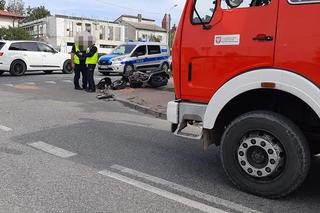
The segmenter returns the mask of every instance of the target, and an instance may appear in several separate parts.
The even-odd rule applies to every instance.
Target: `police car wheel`
[[[161,67],[161,71],[162,71],[167,73],[169,69],[169,65],[166,63],[164,63]]]
[[[225,171],[231,181],[242,190],[252,193],[256,195],[271,198],[277,198],[285,196],[297,189],[304,181],[308,173],[310,166],[310,151],[305,137],[301,131],[292,121],[281,115],[276,113],[265,111],[255,111],[243,115],[234,120],[227,128],[224,133],[222,138],[220,151],[222,163]]]
[[[68,60],[64,62],[63,69],[63,73],[66,74],[72,74],[73,72],[72,63],[71,65],[71,60]]]
[[[126,66],[125,64],[123,76],[127,77],[131,76],[134,70],[134,69],[133,65],[129,64],[127,64]]]
[[[0,77],[4,72],[5,71],[0,71]]]

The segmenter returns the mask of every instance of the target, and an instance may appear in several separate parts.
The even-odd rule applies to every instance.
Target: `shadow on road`
[[[121,123],[114,123],[88,120],[83,123],[45,130],[13,138],[15,142],[24,144],[37,141],[43,141],[53,145],[79,154],[70,160],[101,170],[109,169],[111,165],[117,164],[143,172],[161,178],[228,200],[232,201],[257,210],[265,212],[316,212],[320,207],[319,201],[320,199],[320,186],[318,183],[320,176],[319,170],[320,166],[320,159],[314,159],[310,174],[304,185],[294,194],[284,199],[278,200],[270,200],[261,198],[238,191],[228,180],[223,171],[220,161],[218,148],[212,147],[207,153],[203,153],[199,144],[193,141],[174,137],[169,132],[151,128],[139,126],[134,122],[125,124]]]

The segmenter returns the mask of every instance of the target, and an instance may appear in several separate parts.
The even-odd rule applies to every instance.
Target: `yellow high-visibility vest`
[[[94,65],[98,63],[98,59],[99,55],[98,57],[98,51],[91,57],[87,57],[86,60],[86,64],[93,64]],[[88,48],[87,51],[88,54],[90,52],[90,48]]]
[[[74,55],[74,63],[78,65],[80,64],[80,60],[78,56],[75,54]],[[80,50],[78,45],[75,45],[75,52],[81,51]]]

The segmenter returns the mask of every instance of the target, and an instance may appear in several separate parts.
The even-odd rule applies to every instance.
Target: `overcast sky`
[[[171,9],[172,18],[172,22],[178,24],[180,16],[182,12],[185,2],[185,0],[49,0],[24,0],[26,7],[30,5],[32,7],[44,5],[46,7],[50,10],[52,14],[56,14],[76,16],[80,16],[105,20],[112,21],[119,17],[121,14],[136,15],[139,13],[143,14],[143,17],[148,18],[155,19],[159,25],[163,17],[166,12],[168,13],[170,9],[173,5],[178,4],[178,7]]]

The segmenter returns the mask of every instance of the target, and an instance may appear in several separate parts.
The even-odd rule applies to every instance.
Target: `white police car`
[[[99,72],[105,75],[114,74],[130,74],[133,70],[142,71],[147,71],[158,70],[160,69],[167,72],[169,68],[169,51],[167,46],[160,43],[154,42],[131,42],[120,45],[113,50],[111,54],[100,57],[98,64],[98,68]]]

